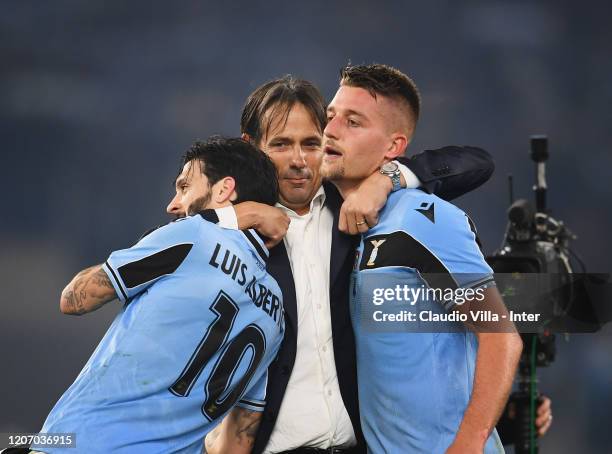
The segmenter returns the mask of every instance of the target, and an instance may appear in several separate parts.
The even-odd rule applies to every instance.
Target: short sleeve
[[[453,302],[455,294],[469,294],[476,290],[495,285],[493,271],[486,261],[476,240],[476,231],[474,225],[466,214],[457,207],[434,196],[412,193],[418,195],[409,200],[411,210],[407,210],[404,225],[409,237],[405,241],[404,253],[409,257],[408,261],[421,275],[428,287],[443,293],[447,302]]]
[[[124,303],[140,293],[164,276],[174,273],[183,262],[191,250],[197,238],[200,223],[198,219],[193,217],[187,217],[176,221],[159,228],[144,237],[133,246],[127,249],[119,250],[112,253],[104,264],[103,268],[110,280],[120,300]]]
[[[444,289],[444,295],[442,301],[443,306],[448,309],[454,304],[460,304],[471,297],[482,295],[481,290],[495,285],[493,271],[486,261],[477,242],[475,227],[467,215],[460,210],[453,210],[448,220],[448,229],[445,235],[442,235],[436,254],[440,259],[452,278],[453,283]]]
[[[494,285],[494,280],[493,271],[486,261],[478,243],[476,229],[470,218],[464,213],[460,211],[457,214],[456,241],[458,252],[446,260],[446,266],[449,268],[459,287],[464,288],[472,288],[474,289]]]
[[[236,405],[240,407],[248,409],[252,411],[262,412],[264,410],[266,402],[266,391],[268,380],[268,371],[266,370],[259,380],[256,381],[246,392]]]

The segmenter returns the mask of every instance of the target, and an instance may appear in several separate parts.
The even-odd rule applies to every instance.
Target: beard
[[[196,214],[201,211],[205,210],[210,202],[211,198],[211,194],[209,191],[206,195],[195,199],[189,206],[187,210],[187,215],[191,216],[192,215]]]
[[[321,166],[321,172],[322,178],[328,181],[335,181],[340,180],[344,177],[345,173],[345,168],[343,162],[337,162],[342,160],[342,158],[333,162],[325,162],[325,159]]]

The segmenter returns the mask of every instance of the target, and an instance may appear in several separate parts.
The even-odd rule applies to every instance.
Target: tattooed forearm
[[[256,412],[240,408],[236,408],[236,415],[237,419],[235,433],[236,438],[239,444],[247,444],[252,446],[254,442],[259,426],[261,414],[260,412]]]
[[[93,280],[95,284],[101,287],[114,290],[114,288],[107,274],[103,270],[100,266],[99,268],[93,275]]]
[[[245,454],[250,453],[253,448],[262,413],[252,411],[239,407],[235,407],[224,419],[221,424],[207,435],[204,444],[207,454],[227,453],[238,454]]]
[[[214,429],[206,435],[205,440],[205,448],[204,453],[211,452],[215,443],[221,432],[221,424]]]
[[[78,315],[95,310],[107,302],[117,297],[115,291],[107,275],[102,269],[100,264],[86,269],[78,273],[63,291],[61,297],[60,307],[63,313],[69,314]]]
[[[86,292],[77,292],[73,290],[66,288],[62,294],[62,298],[65,303],[62,309],[64,313],[68,313],[76,315],[79,315],[85,312],[84,310],[83,299],[87,297]]]

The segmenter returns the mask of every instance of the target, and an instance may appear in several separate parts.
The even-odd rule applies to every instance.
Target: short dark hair
[[[357,65],[352,66],[349,64],[341,69],[340,76],[340,84],[355,87],[366,89],[375,99],[378,94],[394,99],[399,99],[403,101],[407,104],[414,115],[414,121],[418,120],[420,109],[420,95],[417,87],[413,80],[405,74],[399,70],[390,66],[382,64]]]
[[[213,136],[205,141],[196,141],[183,156],[181,168],[187,163],[196,160],[200,161],[202,170],[208,179],[211,186],[228,176],[235,178],[237,198],[233,203],[239,203],[245,201],[253,201],[270,205],[274,205],[278,200],[278,180],[276,168],[268,156],[248,142],[238,138],[225,138],[218,136]]]
[[[323,132],[327,121],[325,100],[316,86],[310,82],[302,79],[297,79],[289,74],[281,78],[272,80],[258,87],[247,99],[241,115],[241,133],[246,133],[256,144],[267,133],[274,119],[281,118],[285,123],[292,107],[297,103],[303,105],[310,114],[317,127]],[[268,111],[271,111],[266,124],[262,125],[263,118]]]

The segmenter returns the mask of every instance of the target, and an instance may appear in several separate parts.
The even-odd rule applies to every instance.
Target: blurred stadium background
[[[60,315],[58,308],[60,291],[74,273],[85,266],[103,261],[111,250],[129,246],[145,229],[163,222],[180,154],[196,139],[215,133],[237,135],[241,106],[251,90],[268,79],[289,73],[314,81],[329,98],[336,91],[338,70],[345,63],[387,62],[410,74],[420,87],[425,106],[410,152],[452,144],[473,144],[489,150],[496,160],[496,172],[488,184],[456,202],[476,220],[486,251],[491,253],[501,242],[506,220],[508,172],[514,174],[516,196],[530,196],[534,169],[528,157],[529,134],[546,133],[550,137],[549,207],[580,236],[575,246],[592,271],[611,272],[612,192],[612,28],[608,25],[612,7],[606,2],[537,1],[374,2],[361,0],[329,2],[201,2],[99,2],[19,0],[2,2],[0,21],[0,120],[3,214],[0,218],[0,268],[2,288],[0,327],[1,382],[0,432],[38,430],[51,406],[74,379],[118,309],[112,306],[80,319]],[[543,453],[612,452],[612,390],[611,331],[570,337],[569,342],[559,341],[557,362],[541,373],[541,389],[553,398],[554,425],[541,444]]]

